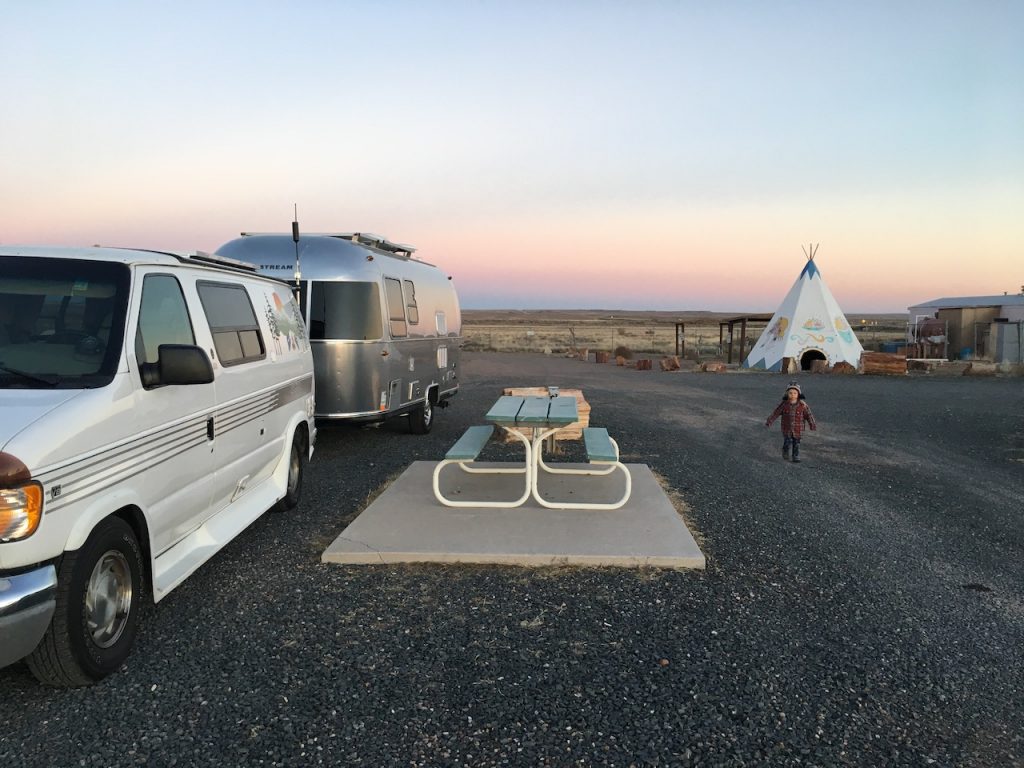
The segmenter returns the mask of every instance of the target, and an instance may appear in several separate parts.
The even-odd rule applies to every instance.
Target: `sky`
[[[451,274],[464,308],[589,308],[771,312],[805,265],[803,247],[819,243],[815,264],[846,312],[894,312],[939,296],[1018,293],[1024,284],[1024,3],[1018,0],[661,2],[584,0],[313,2],[187,0],[139,2],[37,0],[5,4],[0,35],[0,244],[109,245],[210,252],[242,231],[289,231],[295,205],[302,231],[364,231],[418,247],[417,255]]]

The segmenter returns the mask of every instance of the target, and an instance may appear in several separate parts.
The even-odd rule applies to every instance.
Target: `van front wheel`
[[[421,405],[414,409],[409,413],[410,427],[410,431],[415,434],[424,434],[429,433],[432,427],[434,412],[434,406],[428,397]]]
[[[58,569],[56,609],[50,626],[39,645],[27,659],[30,670],[42,682],[57,686],[81,686],[91,684],[116,671],[129,656],[138,628],[144,569],[141,551],[132,528],[120,518],[112,517],[99,523],[80,550],[66,553]]]

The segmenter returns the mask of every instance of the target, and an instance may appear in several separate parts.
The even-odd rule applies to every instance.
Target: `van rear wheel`
[[[306,453],[304,441],[301,434],[297,431],[293,437],[288,462],[288,473],[285,496],[280,500],[277,507],[278,511],[287,511],[296,508],[301,500],[302,488],[302,483],[304,475],[306,459]]]
[[[81,686],[91,684],[116,671],[128,657],[138,630],[141,599],[144,590],[142,553],[132,528],[120,518],[112,517],[100,522],[80,550],[66,553],[58,569],[56,609],[50,626],[39,645],[27,659],[28,667],[40,681],[55,686]]]
[[[410,431],[415,434],[425,434],[430,432],[433,422],[434,406],[428,397],[422,404],[409,413]]]

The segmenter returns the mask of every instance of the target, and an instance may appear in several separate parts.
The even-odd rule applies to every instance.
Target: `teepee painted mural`
[[[863,349],[846,320],[845,316],[824,281],[814,262],[816,247],[806,250],[807,263],[744,362],[742,367],[782,371],[783,358],[792,358],[800,367],[808,369],[812,359],[824,359],[830,367],[839,362],[846,362],[857,367]]]

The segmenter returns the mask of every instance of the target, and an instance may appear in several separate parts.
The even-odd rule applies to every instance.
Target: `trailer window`
[[[415,287],[412,281],[404,280],[405,291],[406,311],[409,323],[416,326],[419,322],[418,309],[415,292]]]
[[[398,279],[385,278],[385,286],[389,311],[390,331],[392,337],[406,337],[408,334],[401,283]]]
[[[377,283],[341,281],[314,281],[311,285],[308,315],[310,338],[322,340],[377,340],[383,336],[379,290]]]
[[[197,288],[212,334],[216,351],[222,365],[229,366],[253,361],[265,358],[265,350],[258,323],[247,292],[243,286],[206,282],[198,282]]]

